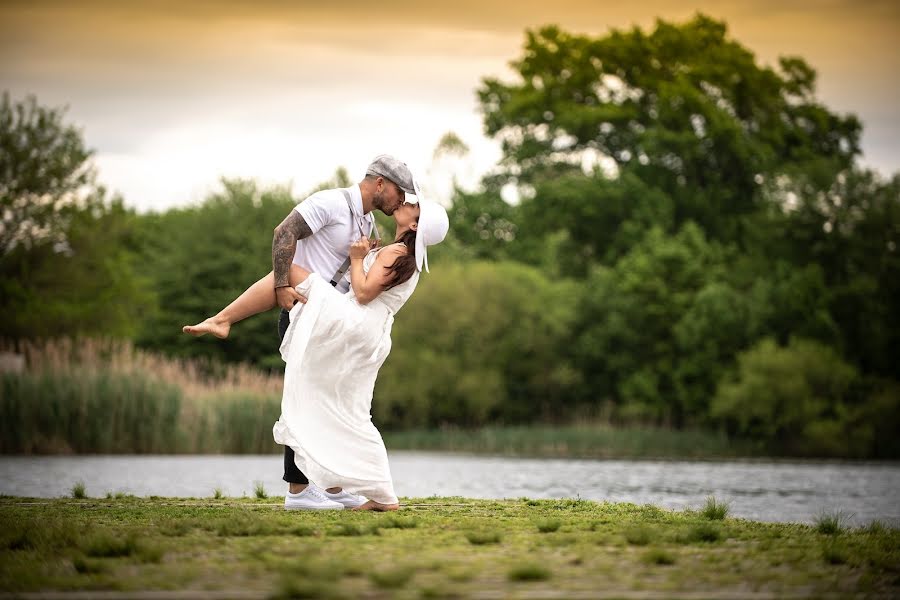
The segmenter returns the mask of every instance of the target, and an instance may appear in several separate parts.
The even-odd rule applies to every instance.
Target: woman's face
[[[392,216],[394,218],[398,228],[413,229],[414,231],[417,227],[417,221],[420,214],[420,208],[418,204],[413,204],[404,202],[399,208],[395,210]]]

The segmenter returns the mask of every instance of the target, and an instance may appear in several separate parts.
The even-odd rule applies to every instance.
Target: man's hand
[[[299,302],[304,304],[307,302],[307,298],[298,293],[293,287],[289,286],[275,288],[276,299],[279,306],[288,311],[292,309],[294,305]]]

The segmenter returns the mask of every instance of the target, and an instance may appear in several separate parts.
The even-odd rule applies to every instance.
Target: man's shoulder
[[[331,202],[340,201],[346,204],[345,195],[345,188],[328,188],[330,189],[316,190],[301,202],[314,201],[320,201]]]
[[[300,202],[295,209],[300,210],[304,206],[306,209],[317,208],[340,214],[342,210],[346,212],[347,202],[344,194],[342,188],[319,190],[311,194]]]

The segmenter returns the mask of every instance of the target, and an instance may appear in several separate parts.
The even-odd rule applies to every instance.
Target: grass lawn
[[[900,530],[875,524],[862,529],[847,529],[839,519],[823,519],[816,525],[772,524],[728,518],[727,508],[713,502],[702,511],[672,512],[651,506],[571,500],[521,500],[492,501],[451,498],[403,499],[400,511],[390,514],[339,512],[284,512],[279,498],[176,499],[122,497],[48,500],[0,497],[0,592],[111,590],[120,593],[158,590],[210,592],[195,597],[326,598],[604,597],[649,598],[900,596]]]

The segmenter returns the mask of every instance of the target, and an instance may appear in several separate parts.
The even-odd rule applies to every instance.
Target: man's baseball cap
[[[390,155],[384,154],[376,157],[369,165],[366,172],[367,175],[374,175],[383,177],[394,183],[407,194],[413,195],[417,195],[417,188],[412,173],[406,164],[398,159]],[[413,204],[417,203],[417,199],[407,199],[406,201]]]

